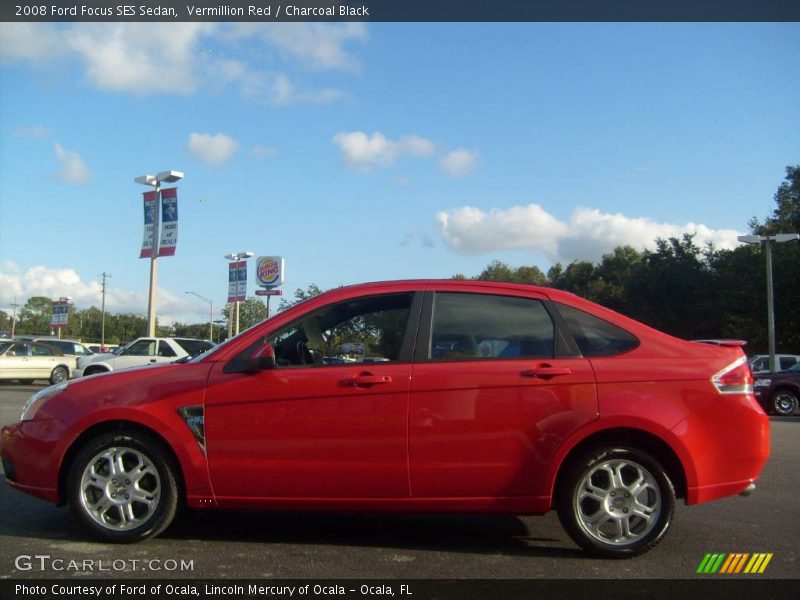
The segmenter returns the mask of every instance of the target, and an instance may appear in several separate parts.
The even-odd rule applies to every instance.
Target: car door
[[[562,441],[577,428],[597,418],[597,397],[592,369],[563,330],[559,317],[549,306],[545,296],[531,292],[505,295],[452,289],[427,293],[412,377],[410,402],[409,451],[411,493],[416,498],[493,498],[548,495],[541,482],[551,458]]]
[[[395,293],[356,298],[332,304],[265,335],[275,350],[277,368],[249,374],[226,372],[225,364],[216,365],[209,378],[205,406],[205,428],[209,469],[214,491],[220,502],[262,498],[404,498],[409,496],[407,453],[407,421],[412,349],[422,297],[411,293]]]
[[[0,359],[0,375],[4,378],[10,379],[19,378],[34,378],[30,373],[30,343],[24,342],[16,342],[8,348]]]
[[[121,354],[108,361],[113,363],[113,369],[121,369],[145,365],[156,362],[157,339],[143,338],[136,341],[125,349]]]
[[[30,347],[29,377],[38,378],[49,378],[53,370],[58,364],[57,350],[46,344],[32,343]]]

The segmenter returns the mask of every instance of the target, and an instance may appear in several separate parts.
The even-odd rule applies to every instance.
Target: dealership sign
[[[237,261],[229,263],[229,280],[228,303],[246,301],[247,281],[247,265],[246,261]]]
[[[178,226],[177,188],[168,188],[161,191],[161,226],[158,256],[171,256],[175,254],[177,242]]]
[[[68,325],[68,300],[58,301],[53,301],[52,307],[51,328],[66,328]]]
[[[271,256],[266,256],[257,258],[256,269],[257,284],[262,287],[269,288],[280,286],[284,280],[284,261],[283,257]]]
[[[143,192],[144,208],[144,229],[143,240],[139,258],[150,258],[152,254],[154,219],[156,207],[156,193],[153,191]]]

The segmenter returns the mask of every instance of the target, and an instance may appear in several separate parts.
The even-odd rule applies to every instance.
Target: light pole
[[[232,253],[225,255],[225,258],[233,262],[245,261],[254,255],[254,252],[248,251],[242,252]],[[238,283],[237,281],[236,298],[234,303],[235,317],[235,324],[234,335],[239,335],[239,307],[240,303],[238,299]],[[231,320],[229,315],[229,317],[229,323]]]
[[[160,186],[161,182],[173,183],[185,177],[183,172],[173,171],[161,171],[155,175],[146,175],[135,178],[133,182],[154,187],[155,196],[153,207],[152,232],[149,293],[148,300],[148,337],[155,337],[156,327],[156,300],[158,243],[160,212]]]
[[[209,339],[213,344],[213,301],[193,291],[186,291],[185,294],[191,294],[195,296],[208,303],[209,303]]]
[[[109,273],[103,272],[102,275],[101,301],[101,352],[105,347],[105,308],[106,286],[106,278],[113,276]]]
[[[760,245],[763,241],[765,250],[766,262],[767,293],[768,331],[769,371],[774,374],[777,370],[775,351],[775,334],[774,311],[773,286],[772,264],[771,253],[771,242],[782,243],[800,239],[800,234],[794,233],[789,234],[784,233],[764,236],[756,235],[737,236],[738,241],[749,244]]]

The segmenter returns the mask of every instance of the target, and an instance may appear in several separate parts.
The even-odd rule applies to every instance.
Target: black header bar
[[[800,21],[800,2],[795,0],[215,0],[4,0],[0,5],[0,22],[68,22],[72,21],[109,22],[150,22],[212,21],[245,22],[316,21],[414,22],[777,22]]]

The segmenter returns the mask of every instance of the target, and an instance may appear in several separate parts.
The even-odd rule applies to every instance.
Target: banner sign
[[[142,247],[139,258],[150,258],[152,254],[152,247],[154,220],[156,202],[155,191],[143,192],[144,208],[144,230]]]
[[[229,262],[229,289],[227,302],[230,303],[246,300],[247,282],[247,261]]]
[[[178,229],[178,217],[177,188],[169,188],[161,191],[161,220],[160,241],[159,245],[158,256],[173,256],[176,250]]]
[[[273,256],[266,256],[257,258],[256,267],[257,282],[259,286],[268,288],[280,286],[284,280],[284,261],[283,257]]]
[[[68,325],[68,300],[59,301],[53,301],[52,308],[51,327],[56,328],[66,328]]]

